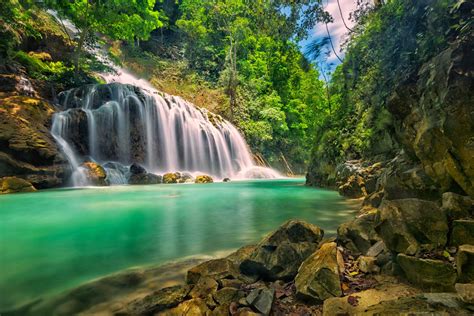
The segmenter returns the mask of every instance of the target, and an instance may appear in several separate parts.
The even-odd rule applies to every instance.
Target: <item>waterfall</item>
[[[86,171],[81,165],[85,160],[97,162],[103,166],[110,184],[127,184],[129,173],[129,166],[133,163],[137,163],[145,167],[149,173],[160,174],[179,171],[194,174],[209,174],[217,180],[227,178],[236,179],[277,178],[282,176],[273,169],[257,166],[243,137],[231,123],[208,111],[197,107],[179,97],[165,94],[158,91],[147,81],[136,77],[114,64],[101,46],[86,46],[86,49],[105,65],[114,71],[101,75],[108,84],[98,85],[89,85],[63,92],[58,95],[61,111],[54,115],[51,133],[67,158],[73,171],[71,179],[74,186],[88,186]],[[50,14],[65,26],[70,35],[77,34],[77,29],[71,21],[60,18],[56,11],[48,10]]]
[[[157,91],[146,82],[137,79],[126,73],[107,76],[108,84],[88,85],[60,93],[58,97],[62,111],[54,115],[52,133],[68,159],[73,170],[72,182],[74,186],[86,185],[84,171],[80,165],[84,160],[91,160],[104,166],[109,184],[127,184],[127,167],[136,162],[145,167],[148,172],[159,174],[178,171],[194,174],[208,174],[217,179],[275,178],[280,176],[274,170],[256,166],[246,143],[242,136],[231,123],[208,111],[197,107],[179,97],[164,94]]]

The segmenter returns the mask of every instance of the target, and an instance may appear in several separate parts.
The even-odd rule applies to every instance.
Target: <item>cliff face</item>
[[[474,46],[472,41],[459,41],[424,65],[419,72],[417,81],[413,84],[402,84],[388,103],[389,110],[395,118],[396,136],[408,155],[419,161],[425,173],[438,184],[441,191],[453,190],[457,191],[461,190],[474,197],[474,90],[474,67],[472,63]]]
[[[61,185],[66,163],[49,131],[51,122],[51,118],[55,110],[49,102],[38,96],[28,79],[23,76],[10,74],[0,76],[1,85],[0,98],[0,177],[15,176],[22,178],[30,182],[37,188],[49,188]]]
[[[387,102],[387,108],[392,116],[394,130],[390,136],[398,142],[392,146],[401,149],[396,156],[380,156],[341,165],[334,170],[324,161],[315,162],[310,166],[307,176],[307,185],[338,187],[342,195],[354,197],[367,195],[371,192],[363,192],[359,189],[347,190],[351,187],[365,187],[369,174],[363,170],[375,162],[380,162],[384,165],[383,172],[378,172],[377,190],[384,188],[392,198],[417,197],[439,197],[441,193],[451,191],[474,196],[474,92],[472,88],[474,84],[473,45],[472,36],[451,43],[450,47],[423,65],[415,75],[405,82],[399,84]]]

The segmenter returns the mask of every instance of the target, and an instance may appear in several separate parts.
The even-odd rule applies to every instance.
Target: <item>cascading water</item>
[[[149,82],[135,77],[117,66],[111,61],[100,47],[89,47],[88,51],[114,71],[102,75],[108,84],[104,85],[91,85],[63,92],[59,96],[62,112],[56,113],[53,118],[52,134],[62,149],[72,168],[72,185],[77,186],[88,185],[87,170],[80,164],[86,160],[90,160],[100,163],[107,173],[107,179],[110,184],[127,184],[129,175],[129,166],[133,163],[142,164],[150,173],[162,173],[180,171],[209,174],[218,179],[226,178],[241,179],[264,178],[277,178],[282,176],[273,169],[257,166],[244,139],[233,125],[219,116],[198,108],[179,97],[164,94],[156,90]],[[78,32],[70,21],[60,18],[54,10],[49,13],[61,22],[72,35]]]
[[[84,169],[80,165],[83,160],[91,160],[102,164],[106,170],[107,178],[111,184],[120,184],[127,183],[128,166],[135,162],[144,166],[148,172],[157,173],[184,171],[191,173],[207,173],[218,179],[227,177],[235,179],[254,178],[274,178],[280,176],[274,170],[256,166],[244,139],[233,125],[219,116],[198,108],[179,97],[162,94],[155,90],[146,82],[141,81],[126,73],[120,75],[109,75],[106,80],[113,83],[102,85],[90,85],[64,92],[59,95],[60,107],[64,110],[54,115],[52,133],[68,159],[73,169],[72,183],[76,186],[87,185]],[[125,80],[136,85],[123,84]]]

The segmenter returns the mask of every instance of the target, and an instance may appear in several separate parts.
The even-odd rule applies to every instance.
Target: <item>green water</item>
[[[160,263],[188,256],[210,254],[239,247],[256,241],[288,219],[299,218],[319,225],[329,234],[334,234],[338,224],[354,216],[354,208],[335,192],[304,187],[302,178],[287,180],[217,183],[205,185],[178,185],[122,186],[102,188],[53,190],[31,193],[0,196],[0,311],[42,296],[59,292],[95,278],[134,266]]]

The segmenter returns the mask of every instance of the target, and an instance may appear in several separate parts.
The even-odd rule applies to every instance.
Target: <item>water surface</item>
[[[98,277],[134,266],[160,263],[189,256],[208,254],[232,249],[255,242],[289,218],[298,218],[317,224],[325,230],[326,235],[334,234],[339,224],[353,217],[355,207],[342,198],[335,192],[305,187],[302,179],[289,179],[189,185],[120,186],[100,188],[49,190],[33,193],[0,196],[0,311],[41,296],[59,292]]]

